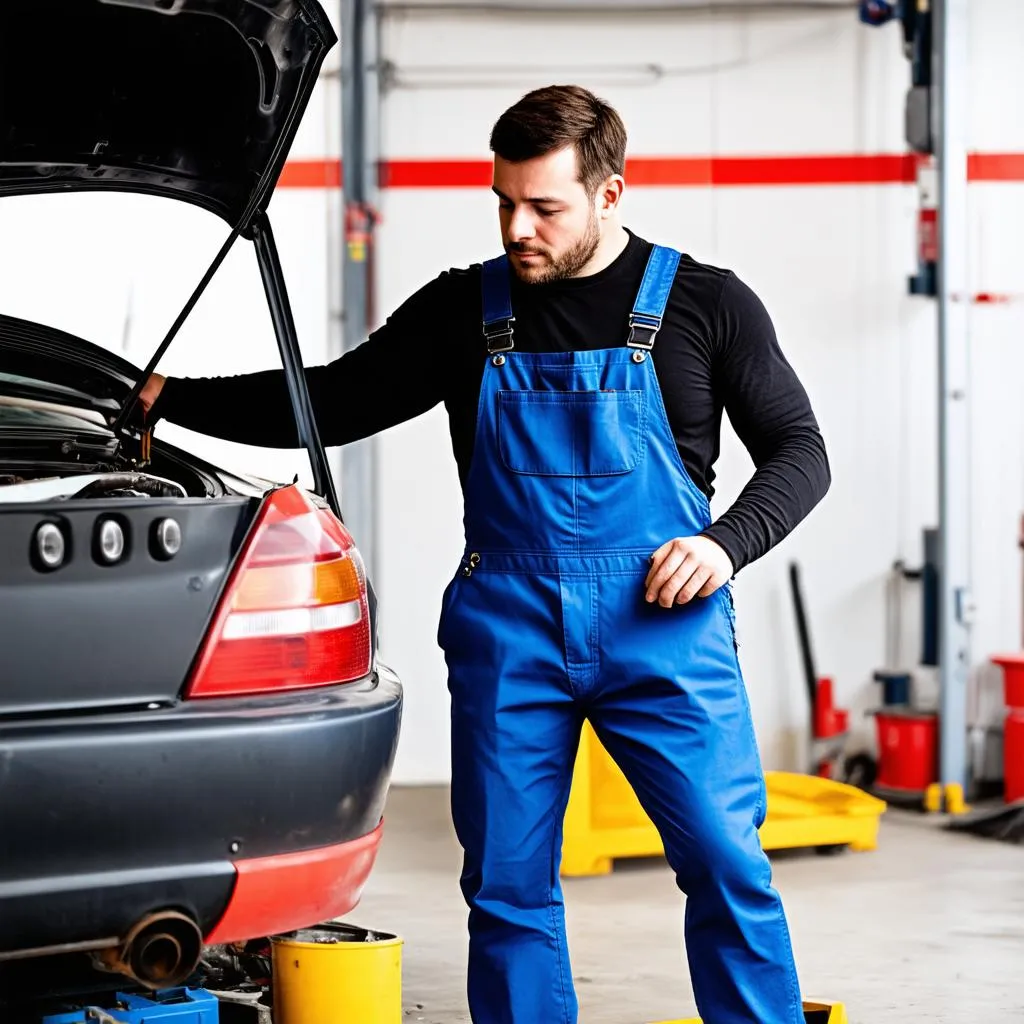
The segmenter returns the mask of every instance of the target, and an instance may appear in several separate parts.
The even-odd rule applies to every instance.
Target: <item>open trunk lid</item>
[[[0,19],[0,195],[72,190],[139,191],[193,202],[236,225],[246,210],[264,207],[278,178],[324,58],[338,39],[319,5],[311,0],[35,0],[4,4]]]

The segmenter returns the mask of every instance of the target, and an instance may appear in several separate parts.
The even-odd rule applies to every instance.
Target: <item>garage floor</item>
[[[877,852],[826,857],[806,854],[774,856],[775,880],[785,900],[806,997],[834,998],[846,1002],[852,1024],[904,1024],[921,1021],[967,1024],[1024,1019],[1024,848],[937,831],[933,819],[890,810],[884,820]],[[404,999],[407,1021],[438,1024],[469,1022],[464,995],[465,911],[458,885],[460,854],[450,826],[446,789],[401,787],[390,794],[381,859],[353,922],[400,934],[404,939]],[[681,943],[681,902],[666,864],[660,859],[620,864],[611,877],[565,881],[570,946],[583,1024],[645,1024],[695,1013]]]

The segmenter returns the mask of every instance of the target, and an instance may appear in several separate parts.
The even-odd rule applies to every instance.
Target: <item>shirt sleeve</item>
[[[713,371],[714,384],[731,423],[754,463],[755,472],[732,506],[705,532],[727,551],[737,571],[761,557],[781,542],[807,515],[829,490],[831,476],[825,445],[805,389],[782,352],[770,316],[758,296],[734,275],[728,277],[723,287],[719,307]]]
[[[449,341],[437,326],[444,323],[443,311],[457,298],[451,295],[453,283],[449,274],[443,274],[410,297],[364,343],[328,364],[306,368],[305,376],[322,443],[327,447],[349,444],[424,413],[445,399],[447,361],[442,348]],[[226,377],[168,378],[150,413],[150,423],[164,419],[197,432],[249,445],[276,448],[293,448],[301,446],[283,369]]]

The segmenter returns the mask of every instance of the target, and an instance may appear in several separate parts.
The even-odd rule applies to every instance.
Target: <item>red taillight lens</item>
[[[366,582],[362,561],[347,530],[331,513],[316,508],[303,491],[294,486],[275,491],[266,500],[224,595],[186,694],[188,698],[235,696],[344,683],[364,677],[370,670],[371,644]]]

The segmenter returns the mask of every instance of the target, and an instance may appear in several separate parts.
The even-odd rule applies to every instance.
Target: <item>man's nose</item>
[[[514,209],[510,218],[508,229],[509,241],[514,242],[520,242],[532,238],[535,234],[534,219],[530,210],[526,207],[521,206]]]

